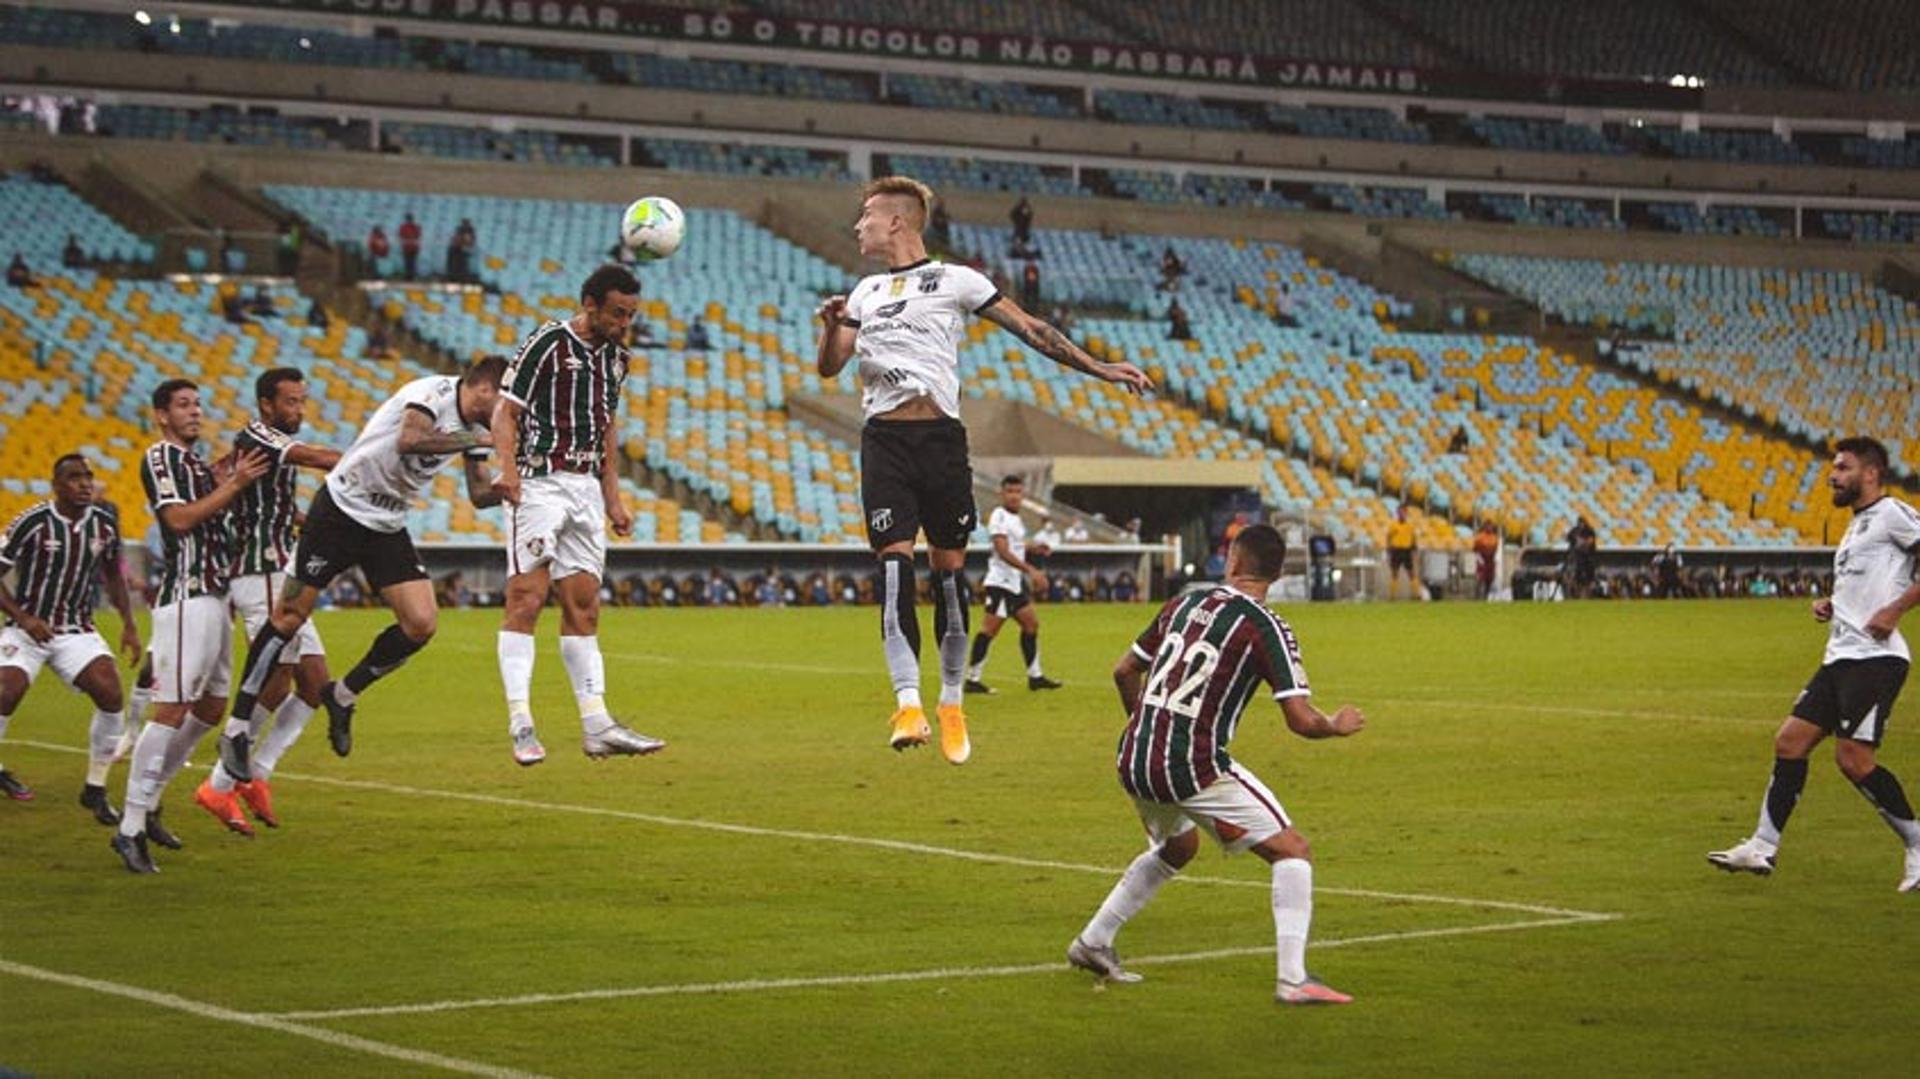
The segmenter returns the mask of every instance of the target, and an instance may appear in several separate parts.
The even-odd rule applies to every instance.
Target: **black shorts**
[[[407,529],[384,533],[367,527],[341,510],[331,497],[328,487],[322,485],[311,505],[298,542],[294,569],[297,580],[322,591],[340,574],[353,567],[360,567],[369,588],[377,592],[395,584],[429,577],[418,558]]]
[[[1909,669],[1908,661],[1892,655],[1867,659],[1837,660],[1821,667],[1795,701],[1790,714],[1817,726],[1829,734],[1878,746]]]
[[[862,498],[870,544],[876,550],[898,541],[912,541],[923,528],[931,546],[952,551],[966,547],[977,521],[965,428],[958,420],[943,418],[934,420],[870,421],[863,427],[861,443]]]
[[[985,588],[984,609],[986,613],[1003,618],[1012,618],[1020,611],[1029,606],[1032,601],[1028,590],[1024,587],[1017,591],[991,586]]]
[[[1388,548],[1388,556],[1390,573],[1395,570],[1405,570],[1411,575],[1413,567],[1413,548]]]

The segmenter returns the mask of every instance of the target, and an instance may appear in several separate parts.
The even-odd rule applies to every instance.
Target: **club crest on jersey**
[[[877,532],[884,532],[892,526],[893,518],[891,509],[883,507],[873,511],[870,517],[870,527]]]
[[[875,318],[889,318],[899,315],[907,305],[906,299],[884,305],[875,310]]]
[[[931,294],[937,291],[944,275],[944,269],[925,270],[917,274],[919,292],[923,294]]]

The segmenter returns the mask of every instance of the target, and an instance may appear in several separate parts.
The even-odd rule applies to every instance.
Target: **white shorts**
[[[1274,795],[1252,774],[1233,764],[1213,783],[1190,798],[1174,803],[1135,798],[1135,807],[1153,845],[1159,845],[1200,825],[1230,854],[1243,851],[1270,838],[1290,827],[1290,821]]]
[[[584,572],[603,579],[607,551],[605,505],[599,477],[564,472],[522,479],[520,504],[508,507],[508,574],[515,575],[535,571],[545,564],[555,580]]]
[[[81,673],[94,661],[103,656],[112,661],[113,652],[97,631],[57,633],[45,644],[36,641],[24,630],[15,625],[0,631],[0,667],[14,667],[24,672],[30,684],[43,666],[50,662],[56,675],[71,688]]]
[[[157,703],[192,704],[206,697],[226,697],[231,690],[232,628],[227,597],[202,594],[177,603],[155,607],[152,612],[152,647],[155,680],[154,699]]]
[[[283,571],[237,577],[230,582],[229,599],[232,610],[242,621],[247,639],[251,641],[268,619],[279,591],[293,578]],[[281,663],[290,665],[307,656],[315,655],[324,656],[325,651],[317,631],[310,618],[301,627],[289,647],[281,652]]]

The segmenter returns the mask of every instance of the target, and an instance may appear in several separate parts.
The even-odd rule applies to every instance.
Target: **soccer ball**
[[[648,196],[634,202],[626,208],[621,221],[621,240],[637,259],[644,261],[663,259],[673,254],[681,245],[685,231],[685,214],[678,205],[666,197]]]

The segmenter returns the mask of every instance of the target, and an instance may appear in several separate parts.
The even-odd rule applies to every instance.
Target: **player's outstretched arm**
[[[1309,696],[1302,694],[1284,698],[1280,703],[1288,728],[1304,738],[1317,739],[1332,737],[1346,737],[1359,732],[1365,725],[1364,715],[1356,706],[1344,705],[1330,718],[1312,704]]]
[[[1113,678],[1126,714],[1131,717],[1135,712],[1141,695],[1145,675],[1149,669],[1132,650],[1123,655],[1114,668]]]
[[[284,459],[296,467],[307,468],[322,471],[329,471],[336,466],[342,455],[340,451],[332,448],[297,442],[287,448]]]
[[[846,323],[847,296],[836,295],[824,300],[817,312],[822,325],[817,356],[817,371],[824,378],[835,378],[844,368],[853,353],[857,335],[857,328]]]
[[[436,429],[429,414],[418,409],[408,408],[396,444],[397,452],[404,455],[436,456],[463,452],[472,448],[490,446],[491,438],[468,431],[447,432]]]
[[[505,501],[495,479],[486,462],[490,452],[482,446],[464,451],[464,468],[468,497],[475,509],[489,509]]]
[[[1036,351],[1063,366],[1120,386],[1132,392],[1143,393],[1153,389],[1151,378],[1130,363],[1108,363],[1096,359],[1075,344],[1056,327],[1024,311],[1013,301],[1003,296],[981,312],[982,316],[1006,329]]]

